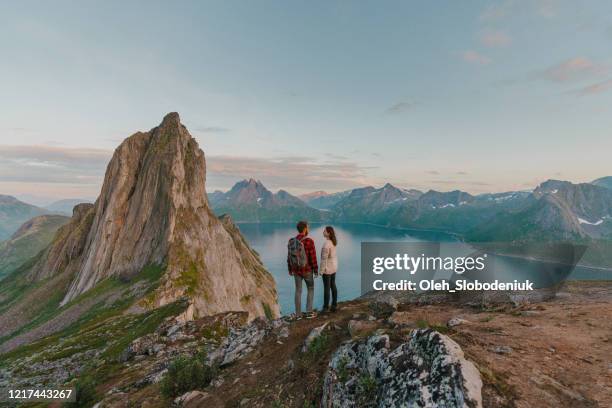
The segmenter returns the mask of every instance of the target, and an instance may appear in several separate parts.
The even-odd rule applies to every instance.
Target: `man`
[[[312,318],[316,316],[312,309],[314,292],[314,278],[318,273],[317,256],[314,241],[308,237],[309,227],[307,221],[301,221],[297,223],[298,236],[290,239],[288,245],[288,255],[287,260],[289,275],[294,277],[295,283],[295,319],[302,319],[301,305],[302,281],[306,281],[307,291],[307,295],[306,318]]]

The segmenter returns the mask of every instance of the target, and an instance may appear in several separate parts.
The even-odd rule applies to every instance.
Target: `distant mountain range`
[[[11,196],[5,195],[0,195],[0,241],[7,239],[25,222],[36,216],[45,214],[51,211],[25,203]]]
[[[323,221],[327,216],[322,212],[309,206],[305,202],[283,190],[273,193],[264,186],[260,181],[249,179],[236,183],[232,189],[225,193],[218,191],[208,195],[209,201],[214,211],[218,214],[229,214],[236,222],[291,222],[302,219],[307,219],[313,221]]]
[[[380,188],[366,187],[330,194],[320,191],[303,195],[302,200],[282,190],[273,195],[261,182],[252,179],[239,182],[228,193],[216,192],[209,195],[212,207],[219,214],[226,212],[241,222],[293,222],[303,218],[312,221],[363,222],[395,227],[440,230],[460,234],[471,241],[514,241],[544,239],[569,239],[573,240],[596,239],[612,240],[612,190],[603,186],[611,177],[604,177],[593,182],[576,184],[558,180],[549,180],[536,187],[533,191],[515,191],[500,193],[474,195],[458,190],[447,192],[431,190],[424,192],[412,189],[402,189],[388,183]]]
[[[15,269],[29,259],[35,256],[50,244],[58,229],[69,221],[71,218],[60,215],[42,215],[33,218],[27,221],[7,240],[0,243],[0,280],[7,274]]]
[[[319,190],[320,191],[316,191],[309,193],[298,195],[298,199],[299,198],[303,201],[308,203],[308,202],[317,198],[329,196],[330,194],[325,191]]]
[[[370,186],[334,193],[319,191],[295,196],[283,190],[273,193],[258,180],[250,179],[238,182],[227,192],[217,191],[207,194],[210,205],[217,214],[230,214],[236,222],[293,222],[304,219],[314,222],[363,222],[395,227],[441,230],[461,234],[467,239],[477,241],[503,240],[507,241],[526,240],[544,236],[550,239],[612,239],[612,175],[586,183],[575,184],[567,181],[549,180],[536,187],[533,191],[516,191],[475,195],[458,190],[447,192],[431,190],[424,192],[413,189],[403,189],[388,183],[380,188]],[[49,213],[71,215],[74,205],[89,200],[77,199],[60,200],[44,208],[24,203],[13,197],[0,195],[0,241],[8,239],[25,222],[36,216]]]
[[[349,195],[353,191],[351,190],[344,191],[330,194],[323,195],[319,195],[312,197],[307,197],[303,200],[310,206],[317,209],[324,210],[328,210],[335,206],[341,200]]]

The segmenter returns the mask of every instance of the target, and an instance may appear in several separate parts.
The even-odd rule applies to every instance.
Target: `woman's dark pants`
[[[335,308],[337,304],[337,290],[335,282],[335,278],[336,274],[324,274],[322,275],[324,286],[324,304],[323,309],[329,309],[330,292],[331,290],[332,300],[332,307]]]

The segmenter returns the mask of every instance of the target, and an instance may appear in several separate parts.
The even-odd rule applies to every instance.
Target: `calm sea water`
[[[419,241],[453,242],[458,240],[452,235],[438,232],[428,232],[396,229],[363,224],[334,224],[338,240],[337,248],[339,268],[336,277],[339,300],[349,300],[360,296],[361,282],[360,276],[361,250],[361,242],[394,241],[414,242]],[[287,274],[286,259],[287,251],[286,247],[288,239],[297,233],[293,224],[266,223],[257,224],[241,223],[239,227],[251,246],[259,253],[265,266],[273,275],[277,284],[281,312],[285,314],[293,312],[294,280]],[[497,261],[496,269],[503,270],[504,274],[515,276],[522,276],[529,270],[535,270],[543,266],[536,261],[505,257]],[[610,279],[609,272],[578,266],[571,275],[569,279]],[[310,237],[314,239],[318,254],[323,241],[323,225],[313,224],[311,228]],[[323,303],[322,279],[318,277],[315,281],[315,307],[320,309]],[[305,303],[305,287],[302,296]]]

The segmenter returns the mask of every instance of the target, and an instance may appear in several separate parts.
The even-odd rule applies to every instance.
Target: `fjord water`
[[[339,267],[336,277],[339,301],[355,299],[360,296],[361,284],[360,266],[361,260],[361,242],[401,241],[406,242],[428,241],[443,242],[458,242],[457,236],[441,232],[396,229],[366,224],[334,224],[338,240],[337,250]],[[294,224],[274,223],[240,223],[239,228],[251,246],[259,253],[264,264],[276,281],[280,305],[282,314],[293,313],[294,280],[288,275],[286,260],[288,239],[297,233]],[[528,270],[536,271],[544,265],[539,261],[516,258],[501,257],[496,262],[496,271],[505,276],[524,276]],[[578,266],[574,270],[568,279],[609,279],[609,272]],[[318,256],[320,256],[320,248],[323,242],[323,225],[312,224],[309,236],[314,239]],[[318,277],[315,281],[315,308],[320,309],[323,303],[322,279]],[[306,288],[304,284],[302,299],[305,305]]]
[[[361,242],[396,241],[446,241],[455,239],[450,235],[434,232],[415,232],[362,224],[334,224],[338,242],[337,250],[339,267],[336,277],[339,301],[353,299],[360,296],[361,282],[360,278]],[[274,277],[277,284],[281,313],[288,314],[294,312],[294,279],[288,275],[286,259],[287,255],[287,242],[290,237],[295,236],[297,232],[294,224],[268,223],[241,223],[239,228],[251,246],[259,253],[264,264]],[[320,248],[324,241],[323,234],[324,225],[312,224],[309,235],[315,242],[318,259],[320,259]],[[320,309],[323,303],[322,279],[320,277],[315,280],[315,307]],[[306,292],[304,284],[302,300],[305,302]]]

